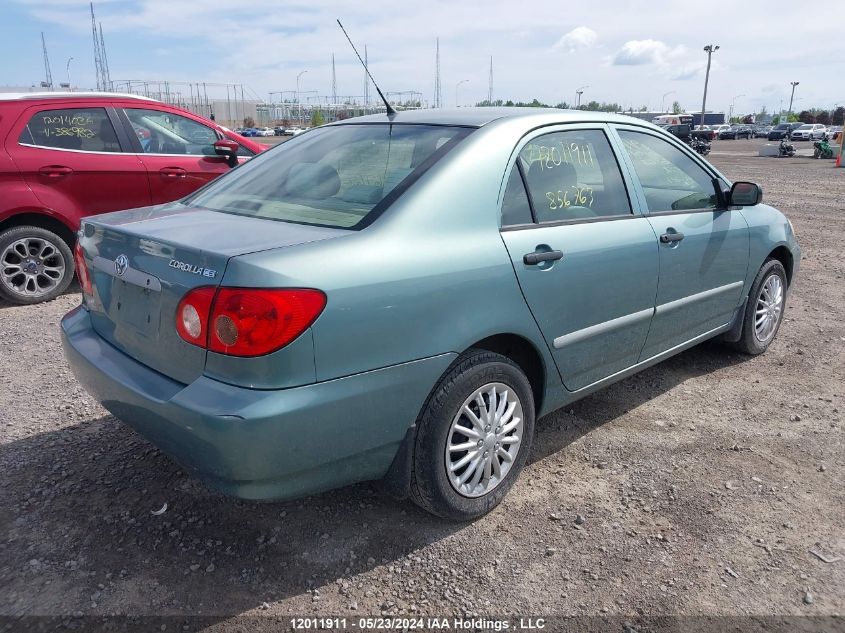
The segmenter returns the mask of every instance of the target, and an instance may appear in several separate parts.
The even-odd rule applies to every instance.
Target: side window
[[[519,153],[526,176],[526,182],[538,223],[628,215],[632,212],[626,189],[616,160],[605,134],[600,130],[574,130],[547,134],[531,140]]]
[[[69,109],[46,110],[38,112],[32,116],[23,130],[18,143],[58,149],[81,150],[95,152],[122,152],[113,126],[104,108],[67,108]]]
[[[712,176],[688,156],[668,142],[648,134],[624,130],[618,130],[625,148],[631,159],[644,191],[650,212],[717,208],[718,202]]]
[[[213,144],[219,139],[215,130],[186,117],[163,111],[127,108],[125,112],[145,153],[160,154],[178,154],[215,156]]]
[[[524,184],[517,165],[513,166],[504,194],[501,213],[501,226],[517,225],[522,224],[529,224],[533,223],[530,206]]]

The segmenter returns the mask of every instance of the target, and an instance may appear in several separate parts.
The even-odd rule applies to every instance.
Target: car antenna
[[[397,113],[385,97],[372,76],[367,66],[364,62],[357,50],[348,34],[338,18],[337,22],[350,44],[359,60],[365,68],[365,71],[374,85],[379,95],[386,107],[386,112],[388,116],[394,115]]]

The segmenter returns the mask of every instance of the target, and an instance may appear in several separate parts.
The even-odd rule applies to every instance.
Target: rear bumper
[[[334,380],[283,390],[255,390],[224,384],[204,376],[185,386],[144,366],[107,343],[92,329],[88,312],[80,306],[66,315],[61,323],[64,351],[78,381],[106,408],[211,487],[233,496],[250,499],[281,499],[302,496],[361,481],[380,479],[386,474],[408,429],[412,426],[432,386],[456,356],[450,353]]]

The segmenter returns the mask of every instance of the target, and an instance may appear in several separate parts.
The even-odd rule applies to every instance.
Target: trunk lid
[[[179,382],[190,383],[202,374],[205,366],[206,350],[186,342],[176,333],[175,320],[178,303],[187,292],[199,286],[219,286],[230,257],[347,235],[347,230],[316,227],[230,214],[176,204],[159,206],[101,215],[83,220],[80,242],[87,259],[95,295],[88,301],[93,327],[108,342],[145,365]],[[255,286],[261,286],[261,280],[256,279]]]

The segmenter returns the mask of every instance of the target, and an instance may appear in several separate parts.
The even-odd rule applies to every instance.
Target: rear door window
[[[529,194],[538,222],[543,223],[630,215],[632,211],[620,169],[604,131],[587,129],[555,132],[536,137],[524,146],[519,156],[523,169]]]
[[[121,152],[121,148],[114,128],[104,108],[67,108],[63,109],[43,110],[31,116],[19,138],[21,144],[55,149],[88,151],[89,152]]]

